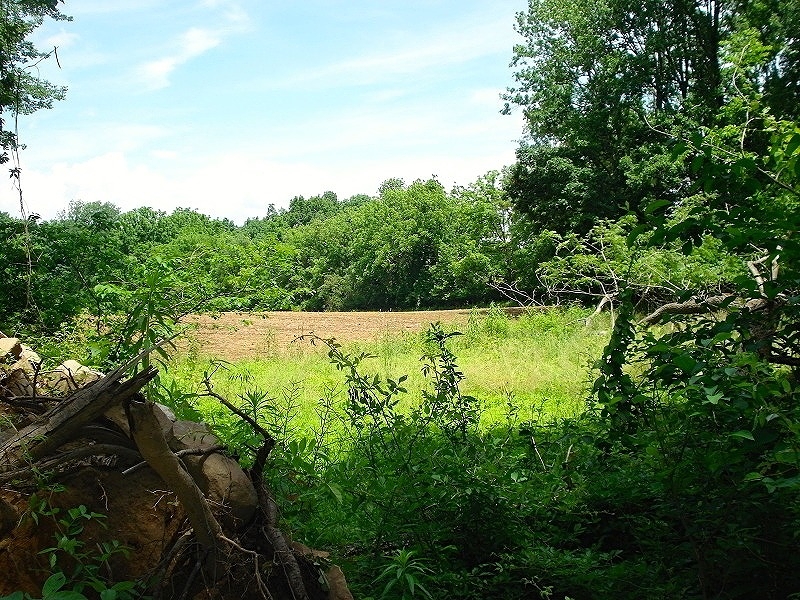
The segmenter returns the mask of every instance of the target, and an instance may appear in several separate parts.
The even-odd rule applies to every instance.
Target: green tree
[[[29,114],[43,108],[51,108],[53,101],[64,98],[66,88],[54,85],[38,77],[37,70],[33,68],[37,63],[51,56],[56,50],[42,51],[36,48],[29,38],[36,28],[42,24],[45,18],[60,20],[69,19],[59,11],[59,0],[1,0],[0,5],[0,164],[10,161],[9,152],[15,151],[19,147],[14,120],[17,115]]]
[[[298,249],[298,298],[306,308],[321,309],[391,309],[451,306],[482,302],[494,296],[486,283],[501,263],[497,248],[505,243],[502,221],[502,210],[494,202],[493,195],[501,195],[494,182],[481,184],[449,195],[437,180],[430,180],[385,189],[380,198],[349,205],[328,219],[317,220],[294,230],[288,241]]]
[[[324,219],[336,213],[340,207],[336,194],[332,192],[328,191],[320,196],[313,196],[307,199],[302,196],[296,196],[290,202],[289,208],[285,215],[285,217],[290,227],[307,224],[314,220],[320,219]]]
[[[663,307],[636,327],[628,293],[601,364],[602,373],[594,387],[605,424],[604,445],[652,464],[650,484],[659,490],[661,509],[680,524],[680,537],[696,571],[700,597],[790,597],[799,587],[797,559],[784,555],[798,535],[800,475],[800,420],[798,378],[800,371],[800,269],[800,247],[797,240],[800,217],[800,131],[795,121],[776,118],[767,105],[764,71],[773,54],[758,29],[746,28],[730,36],[721,49],[723,100],[717,126],[706,127],[676,144],[675,159],[695,174],[703,202],[685,201],[675,207],[662,203],[651,206],[648,218],[629,237],[630,246],[656,247],[678,241],[688,255],[704,240],[711,239],[740,261],[741,270],[718,300],[691,298]],[[670,325],[660,330],[649,329],[653,323]]]
[[[774,16],[795,14],[795,0],[778,0],[768,3],[731,3],[708,0],[672,0],[668,2],[619,0],[530,0],[528,11],[518,16],[517,28],[525,42],[515,47],[516,86],[506,93],[506,111],[520,105],[526,117],[527,138],[521,146],[507,189],[517,208],[530,215],[536,225],[562,233],[585,233],[601,218],[617,218],[629,210],[641,213],[654,200],[676,201],[686,194],[691,173],[670,160],[669,139],[662,132],[680,136],[717,122],[724,99],[722,48],[735,33],[751,27],[758,31],[764,51],[760,66],[762,83],[780,116],[796,115],[796,106],[786,101],[788,90],[796,90],[798,71],[791,60],[796,44],[796,22],[782,23]]]

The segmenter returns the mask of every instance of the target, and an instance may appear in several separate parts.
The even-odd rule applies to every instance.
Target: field
[[[213,380],[217,390],[232,398],[256,389],[280,400],[289,397],[298,407],[299,426],[313,426],[314,410],[321,398],[341,399],[345,390],[344,377],[327,358],[324,344],[300,337],[313,335],[323,339],[335,338],[347,353],[369,355],[360,368],[366,374],[395,379],[406,374],[409,393],[401,397],[401,407],[416,404],[429,381],[423,376],[421,357],[426,352],[425,333],[432,323],[440,322],[445,330],[462,332],[448,343],[464,376],[462,391],[481,400],[485,421],[496,421],[512,410],[524,419],[572,415],[582,410],[591,378],[591,364],[599,357],[608,335],[607,323],[586,327],[584,312],[577,310],[541,310],[526,312],[516,309],[449,310],[445,311],[317,313],[307,312],[233,313],[194,317],[194,327],[168,373],[182,382],[196,382],[220,363]]]
[[[355,342],[377,342],[383,339],[422,332],[432,323],[438,322],[456,327],[466,327],[471,315],[487,315],[488,309],[472,311],[468,309],[450,310],[405,312],[275,312],[253,313],[229,312],[214,316],[198,315],[190,320],[197,328],[190,336],[199,354],[230,361],[301,353],[309,346],[298,340],[299,336],[314,334],[325,339],[335,338],[339,343],[345,344]],[[513,315],[521,313],[520,309],[505,309],[506,314]]]

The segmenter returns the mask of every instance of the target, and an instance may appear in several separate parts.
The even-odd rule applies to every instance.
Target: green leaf
[[[679,367],[683,371],[688,373],[694,370],[697,363],[690,355],[686,354],[677,354],[673,359],[674,364]]]
[[[742,439],[746,439],[752,441],[756,441],[751,431],[745,430],[741,430],[730,434],[729,437],[734,438]]]
[[[671,156],[671,160],[674,162],[678,160],[688,149],[688,145],[685,142],[681,141],[676,143],[672,149]]]
[[[340,486],[336,483],[326,482],[327,487],[331,493],[336,499],[340,506],[343,502],[343,492]]]
[[[656,200],[647,205],[645,212],[648,214],[652,214],[660,209],[670,205],[672,203],[667,200]]]
[[[633,228],[626,238],[626,242],[628,246],[632,246],[636,239],[643,233],[651,229],[651,225],[647,224],[639,224]]]
[[[795,133],[790,140],[787,145],[785,149],[785,155],[787,158],[794,154],[797,149],[800,148],[800,133]]]
[[[53,594],[64,586],[66,582],[66,576],[61,572],[57,572],[50,576],[45,582],[42,589],[43,598]]]

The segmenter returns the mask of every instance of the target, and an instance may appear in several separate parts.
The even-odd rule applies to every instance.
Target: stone
[[[57,367],[48,377],[50,387],[54,390],[67,393],[86,386],[98,380],[104,376],[103,373],[85,366],[74,360],[67,360]]]
[[[121,405],[113,405],[103,415],[117,426],[126,436],[130,437],[130,428],[127,416],[124,409]],[[153,412],[169,444],[171,440],[174,415],[168,407],[157,403],[156,407],[161,409]]]
[[[29,376],[25,369],[18,367],[13,367],[3,374],[0,374],[0,386],[2,386],[2,395],[12,397],[23,397],[32,396],[34,392],[32,381],[32,375]]]
[[[42,361],[41,357],[27,345],[21,343],[21,353],[20,358],[28,360],[31,364],[36,363],[37,368],[41,365]]]
[[[186,449],[193,449],[206,450],[219,445],[219,441],[213,434],[207,424],[181,420],[177,420],[172,424],[171,431],[172,440],[168,439],[171,448],[175,451]]]
[[[353,596],[349,589],[343,572],[340,567],[334,565],[329,568],[325,574],[329,590],[329,600],[354,600]]]
[[[10,354],[15,360],[20,358],[22,353],[22,346],[18,338],[12,338],[7,337],[3,338],[0,338],[0,360]]]
[[[213,453],[205,456],[183,456],[182,460],[200,489],[209,501],[222,504],[227,509],[221,516],[222,523],[236,529],[246,524],[254,517],[258,504],[258,497],[255,489],[251,481],[235,460],[217,453]]]

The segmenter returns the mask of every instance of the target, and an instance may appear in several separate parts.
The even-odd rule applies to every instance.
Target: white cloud
[[[80,38],[79,34],[67,32],[62,29],[61,31],[55,34],[51,35],[44,39],[42,46],[44,48],[58,47],[60,49],[64,49],[73,45]]]
[[[221,41],[219,33],[199,28],[192,28],[186,32],[181,36],[179,57],[188,59],[201,54],[219,45]]]
[[[157,149],[151,151],[150,154],[153,157],[159,160],[171,160],[175,159],[179,157],[179,153],[173,150]]]
[[[374,194],[381,182],[391,177],[400,177],[409,182],[435,175],[447,187],[457,184],[466,185],[488,170],[497,169],[513,161],[513,150],[489,151],[465,158],[438,152],[419,152],[411,156],[385,154],[359,160],[332,160],[326,163],[311,163],[302,159],[292,160],[267,159],[244,152],[219,152],[192,165],[181,164],[180,156],[163,165],[134,162],[121,152],[110,152],[81,161],[57,163],[45,170],[27,170],[22,179],[27,212],[40,213],[44,219],[53,218],[73,200],[111,202],[125,210],[146,206],[167,211],[180,207],[192,208],[211,216],[229,218],[241,224],[248,217],[263,216],[268,205],[287,206],[290,199],[297,195],[311,196],[331,189],[343,199],[358,193]],[[0,190],[0,210],[15,214],[19,213],[18,198],[10,191]]]
[[[222,40],[220,33],[212,30],[197,28],[191,28],[182,34],[174,43],[175,49],[171,55],[145,63],[137,69],[139,76],[146,87],[152,90],[164,88],[169,85],[169,76],[179,66],[193,59],[218,46]]]
[[[279,82],[280,87],[290,87],[309,82],[333,83],[337,85],[352,83],[362,85],[394,79],[399,76],[413,74],[417,76],[429,69],[440,69],[501,52],[508,52],[510,58],[510,37],[513,32],[510,24],[504,18],[477,24],[455,22],[449,30],[437,31],[435,36],[430,35],[406,37],[389,52],[371,53],[308,70]]]
[[[172,130],[166,125],[158,125],[100,120],[92,115],[93,111],[88,110],[82,123],[50,129],[37,129],[36,136],[29,132],[25,136],[27,147],[21,154],[24,171],[33,165],[50,164],[85,160],[102,152],[115,152],[128,153],[147,148],[169,136]]]

